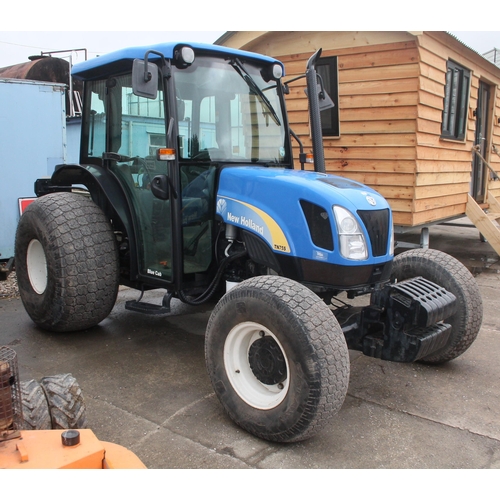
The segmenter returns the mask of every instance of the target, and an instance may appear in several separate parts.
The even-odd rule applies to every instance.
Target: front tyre
[[[454,359],[464,353],[476,339],[482,322],[483,310],[481,295],[476,280],[463,264],[448,254],[432,249],[414,249],[402,253],[395,257],[393,264],[391,281],[400,281],[418,276],[422,277],[439,285],[455,295],[457,302],[457,308],[456,313],[444,321],[452,326],[452,331],[448,342],[443,348],[418,361],[430,364],[441,364]]]
[[[66,332],[86,329],[96,325],[108,316],[115,303],[119,280],[118,256],[115,238],[110,224],[101,209],[86,196],[73,193],[54,193],[39,198],[28,207],[20,219],[16,235],[15,252],[17,281],[21,298],[28,314],[39,327],[53,332]]]
[[[347,392],[349,376],[349,354],[341,328],[330,310],[321,299],[305,287],[291,280],[277,276],[261,276],[247,280],[224,295],[213,311],[207,327],[205,353],[208,372],[216,394],[232,420],[247,431],[260,438],[278,442],[293,442],[310,438],[330,422],[342,405]]]

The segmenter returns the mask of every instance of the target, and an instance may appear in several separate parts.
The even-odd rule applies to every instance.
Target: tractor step
[[[133,300],[125,302],[125,309],[132,311],[150,315],[158,315],[167,314],[171,313],[170,302],[172,298],[172,293],[168,292],[163,297],[161,305],[141,301],[142,297],[142,293],[139,300]]]

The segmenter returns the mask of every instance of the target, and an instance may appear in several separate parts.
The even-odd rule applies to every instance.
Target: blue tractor
[[[128,310],[151,314],[169,314],[171,298],[193,305],[216,302],[207,327],[205,349],[207,368],[214,390],[226,411],[237,424],[260,438],[280,442],[300,441],[314,435],[336,415],[346,396],[349,377],[349,348],[388,361],[442,363],[461,355],[476,338],[482,319],[482,305],[476,281],[458,261],[438,251],[415,249],[394,257],[394,236],[391,209],[383,197],[365,185],[325,173],[321,133],[321,108],[332,104],[315,69],[321,50],[310,58],[305,73],[309,103],[314,170],[304,168],[309,158],[288,122],[284,96],[287,92],[283,65],[274,58],[206,44],[170,43],[147,47],[128,48],[76,65],[71,73],[85,84],[80,163],[59,165],[51,178],[35,180],[36,198],[19,221],[16,239],[16,271],[22,300],[30,317],[38,326],[49,331],[62,332],[89,329],[107,317],[114,305],[120,284],[139,290],[139,299],[125,303]],[[143,293],[153,289],[166,289],[162,305],[145,302]],[[299,141],[300,165],[294,168],[291,139]],[[362,296],[369,298],[363,305],[353,305],[352,299]]]

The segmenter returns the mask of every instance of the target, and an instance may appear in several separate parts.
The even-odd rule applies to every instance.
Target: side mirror
[[[319,105],[320,111],[326,110],[335,107],[335,105],[333,101],[326,91],[318,84],[319,90],[318,88],[319,96]]]
[[[156,99],[158,88],[158,66],[153,63],[148,63],[147,59],[144,60],[138,59],[133,60],[132,77],[132,83],[133,93],[138,96],[152,99]]]
[[[167,175],[161,174],[163,175],[158,175],[154,177],[151,183],[151,191],[154,196],[162,200],[169,200],[169,179]]]
[[[324,88],[321,77],[318,73],[316,74],[317,78],[316,89],[318,97],[318,102],[319,110],[322,111],[335,107],[335,105],[333,101],[329,95]],[[308,87],[305,90],[306,95],[308,96]]]

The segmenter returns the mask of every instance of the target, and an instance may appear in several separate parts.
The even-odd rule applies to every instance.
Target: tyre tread
[[[22,407],[22,412],[21,429],[26,430],[49,430],[52,428],[50,414],[47,400],[44,392],[38,381],[34,380],[24,381],[20,383],[20,387]]]
[[[83,429],[87,427],[86,410],[83,394],[79,385],[74,377],[70,373],[44,377],[40,380],[40,384],[44,391],[47,399],[53,429]]]

